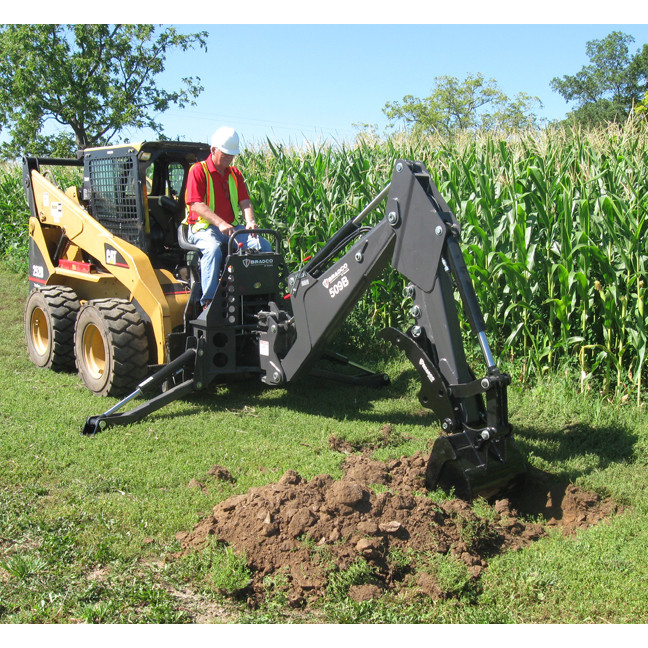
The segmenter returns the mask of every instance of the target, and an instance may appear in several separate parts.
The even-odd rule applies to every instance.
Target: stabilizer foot
[[[82,434],[86,436],[93,436],[97,434],[106,426],[101,426],[102,420],[103,422],[102,416],[90,416],[86,421],[81,431]]]

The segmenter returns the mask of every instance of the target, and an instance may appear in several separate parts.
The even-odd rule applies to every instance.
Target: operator
[[[221,127],[212,135],[210,155],[203,161],[193,165],[188,173],[185,201],[188,210],[185,222],[188,226],[187,240],[201,249],[201,279],[202,293],[201,304],[205,309],[212,300],[217,289],[223,260],[223,250],[233,232],[243,230],[253,230],[257,227],[252,204],[241,172],[231,165],[235,156],[239,154],[239,136],[231,127]],[[271,252],[270,242],[252,232],[235,237],[236,241],[245,248]],[[243,213],[246,225],[233,225],[240,208]]]

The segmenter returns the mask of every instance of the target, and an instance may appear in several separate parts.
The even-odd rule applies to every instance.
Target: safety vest
[[[235,220],[239,211],[238,190],[238,184],[237,177],[229,166],[227,170],[228,176],[228,184],[230,200]],[[205,203],[213,212],[215,209],[214,188],[212,176],[208,169],[207,161],[200,162],[205,175],[207,191],[205,199]],[[190,205],[186,205],[186,217],[183,223],[191,225],[194,232],[205,229],[209,226],[209,222],[203,218],[192,215]]]

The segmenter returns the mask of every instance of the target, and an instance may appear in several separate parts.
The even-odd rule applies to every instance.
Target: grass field
[[[169,559],[181,546],[175,535],[190,530],[222,500],[278,481],[288,469],[307,479],[326,473],[340,478],[343,456],[328,445],[331,435],[356,445],[372,445],[374,459],[383,460],[426,451],[439,426],[430,413],[421,417],[416,373],[407,362],[371,341],[380,326],[403,325],[408,310],[401,277],[387,270],[354,311],[348,339],[362,341],[362,362],[390,373],[392,386],[378,391],[308,381],[273,391],[256,382],[231,384],[172,404],[134,426],[110,428],[93,439],[79,434],[85,418],[105,411],[115,400],[94,398],[74,375],[38,370],[27,359],[22,320],[27,291],[27,210],[18,167],[0,166],[0,409],[0,623],[543,623],[646,623],[648,619],[648,414],[644,405],[648,332],[645,320],[648,138],[641,124],[589,132],[550,130],[502,139],[490,133],[447,141],[411,139],[360,142],[356,147],[295,152],[273,147],[244,153],[240,159],[262,225],[277,228],[287,240],[286,257],[292,269],[355,215],[385,186],[396,158],[422,159],[462,226],[464,249],[499,364],[514,377],[508,403],[518,445],[533,467],[622,504],[624,513],[566,537],[555,529],[524,549],[491,557],[477,585],[441,601],[388,594],[371,603],[352,601],[344,592],[357,573],[336,573],[325,598],[305,612],[291,608],[271,581],[264,604],[255,609],[233,594],[248,577],[246,562],[219,546],[179,559]],[[211,465],[227,466],[235,481],[220,481],[208,475]],[[385,423],[394,431],[387,444],[379,433]],[[489,516],[493,511],[481,501],[478,514]]]
[[[515,378],[510,397],[510,413],[520,447],[532,465],[624,504],[623,514],[567,538],[555,531],[525,549],[492,558],[477,591],[435,603],[421,599],[406,602],[386,595],[369,607],[332,594],[308,614],[288,608],[269,588],[266,604],[253,610],[215,585],[215,573],[236,579],[241,565],[225,562],[223,552],[204,552],[171,562],[164,559],[179,548],[176,533],[189,530],[220,500],[278,480],[290,468],[308,479],[323,472],[339,478],[342,456],[327,445],[330,434],[356,442],[375,440],[380,427],[387,422],[394,428],[396,442],[375,451],[376,459],[408,455],[425,448],[437,429],[431,417],[420,417],[415,373],[394,356],[383,358],[382,365],[393,377],[392,387],[378,391],[304,382],[289,389],[267,390],[259,384],[241,383],[172,404],[137,425],[110,429],[92,439],[79,434],[86,416],[100,413],[115,401],[91,396],[74,375],[38,370],[30,364],[25,349],[22,319],[28,284],[23,275],[0,270],[0,525],[0,623],[277,623],[314,621],[328,623],[645,623],[648,619],[648,485],[648,416],[645,409],[576,391],[574,377],[554,373],[520,387],[520,366],[505,367]],[[214,464],[227,466],[236,482],[209,481],[207,471]],[[205,490],[188,487],[193,479],[208,484]]]

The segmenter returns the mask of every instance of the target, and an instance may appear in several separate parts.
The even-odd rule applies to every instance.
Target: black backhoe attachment
[[[497,368],[486,339],[485,325],[459,243],[460,226],[421,162],[397,161],[390,184],[356,217],[347,222],[301,269],[288,276],[281,254],[242,251],[230,243],[219,290],[209,308],[186,323],[183,352],[137,388],[135,392],[102,415],[88,418],[83,432],[93,434],[108,425],[132,422],[171,401],[237,373],[255,374],[268,386],[279,386],[317,370],[315,363],[327,354],[327,343],[377,276],[389,264],[408,279],[414,323],[405,333],[389,327],[379,335],[403,351],[421,376],[420,403],[438,416],[442,431],[433,446],[425,476],[429,489],[442,488],[468,500],[478,496],[490,497],[521,482],[526,472],[525,462],[516,447],[508,420],[507,389],[511,379]],[[484,375],[477,377],[467,362],[457,308],[458,302],[482,353],[485,367]],[[131,412],[116,413],[129,400],[171,379],[173,386]],[[388,378],[356,365],[360,373],[346,381],[386,385]],[[386,199],[385,217],[372,227],[362,226],[364,219]],[[328,354],[328,358],[354,366],[347,359]]]

